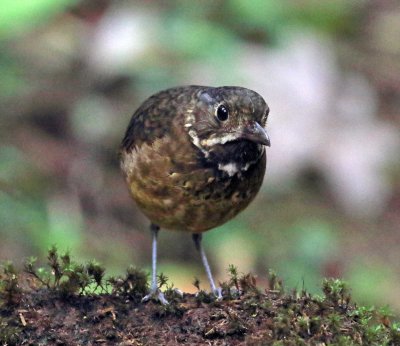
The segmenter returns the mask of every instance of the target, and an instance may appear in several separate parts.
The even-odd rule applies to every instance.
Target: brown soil
[[[217,303],[212,297],[202,291],[197,295],[185,294],[181,298],[171,288],[166,294],[171,304],[163,306],[156,302],[141,303],[139,297],[110,294],[96,295],[74,295],[66,297],[56,291],[46,288],[20,292],[16,299],[0,301],[3,305],[0,311],[0,341],[2,345],[186,345],[381,345],[379,340],[389,340],[388,346],[400,341],[400,333],[393,334],[388,320],[381,319],[379,326],[385,334],[380,337],[374,335],[378,343],[369,343],[369,323],[365,323],[371,316],[362,316],[366,312],[348,303],[350,298],[345,289],[331,290],[339,281],[331,281],[324,286],[325,297],[312,297],[306,293],[298,294],[284,294],[278,290],[261,292],[253,286],[236,298],[232,296]]]

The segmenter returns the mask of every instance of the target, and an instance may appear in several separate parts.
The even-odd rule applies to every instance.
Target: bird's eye
[[[229,115],[229,111],[227,107],[223,105],[219,105],[216,111],[216,116],[219,121],[226,121],[228,119]]]
[[[268,107],[264,113],[263,113],[262,117],[263,121],[267,121],[270,110]]]

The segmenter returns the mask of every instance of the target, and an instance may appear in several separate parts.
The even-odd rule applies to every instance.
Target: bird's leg
[[[220,287],[216,287],[206,255],[201,242],[202,240],[202,234],[195,233],[194,235],[193,233],[193,240],[195,244],[196,248],[199,252],[206,272],[211,288],[212,293],[216,296],[218,300],[222,300],[222,290]]]
[[[152,223],[150,227],[152,234],[152,274],[151,285],[149,294],[145,296],[142,300],[142,302],[146,302],[152,298],[159,300],[163,305],[169,304],[164,295],[159,289],[157,283],[157,272],[156,268],[157,264],[157,238],[160,227]]]

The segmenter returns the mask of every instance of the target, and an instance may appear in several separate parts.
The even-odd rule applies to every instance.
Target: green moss
[[[2,304],[9,306],[16,305],[20,302],[21,298],[21,290],[19,286],[18,278],[18,274],[16,270],[11,262],[7,262],[2,266],[0,274],[0,308]]]
[[[20,327],[15,325],[15,323],[12,319],[0,317],[0,344],[3,345],[17,345],[19,340],[20,332],[21,334],[21,329]]]
[[[60,255],[56,247],[52,246],[48,252],[46,267],[38,267],[36,263],[37,259],[33,257],[27,259],[24,264],[24,271],[40,284],[53,292],[58,292],[61,296],[66,297],[78,294],[89,294],[93,293],[99,288],[104,289],[104,278],[105,268],[94,261],[89,262],[84,265],[72,261],[68,252]]]
[[[197,316],[195,329],[191,329],[190,321],[175,330],[186,332],[178,337],[184,341],[192,333],[204,339],[228,338],[244,341],[249,345],[310,345],[321,344],[342,346],[353,345],[400,345],[400,324],[393,321],[393,314],[388,307],[378,308],[359,306],[351,301],[350,289],[346,283],[337,279],[326,279],[322,284],[323,296],[314,296],[305,291],[284,292],[282,282],[274,272],[269,272],[269,289],[260,290],[253,275],[239,273],[236,267],[230,266],[228,270],[230,275],[227,282],[222,283],[224,301],[216,301],[214,295],[201,290],[198,279],[193,283],[199,290],[196,295],[183,294],[176,290],[165,275],[159,275],[158,282],[168,300],[168,306],[155,303],[142,304],[141,300],[148,292],[148,277],[142,270],[130,266],[124,276],[105,278],[105,269],[94,261],[83,264],[75,263],[68,253],[59,254],[56,247],[49,249],[46,266],[39,267],[35,258],[25,260],[24,273],[18,273],[11,263],[6,263],[1,267],[0,278],[0,344],[20,344],[22,338],[34,330],[33,323],[50,323],[52,321],[31,316],[27,325],[23,315],[42,311],[43,302],[51,302],[45,314],[56,314],[59,309],[53,309],[58,304],[63,304],[63,309],[73,311],[78,306],[95,319],[76,320],[76,324],[100,321],[111,315],[114,327],[106,338],[116,342],[125,332],[126,328],[132,328],[132,303],[136,312],[153,319],[168,321],[170,317],[176,323],[188,316]]]
[[[111,286],[112,290],[112,294],[128,296],[136,301],[140,301],[145,295],[148,289],[147,276],[143,271],[132,266],[129,266],[124,277],[111,277],[107,279],[107,283]]]

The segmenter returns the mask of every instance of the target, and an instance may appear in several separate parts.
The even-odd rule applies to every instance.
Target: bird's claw
[[[148,301],[152,299],[159,301],[162,305],[168,305],[169,303],[162,292],[157,288],[156,289],[152,289],[149,294],[146,295],[142,300],[143,303]]]
[[[183,297],[183,292],[179,289],[178,288],[174,288],[173,291],[173,292],[181,298]]]
[[[217,287],[213,290],[212,294],[213,293],[217,300],[218,301],[222,301],[223,299],[222,293],[222,289],[221,287]]]

